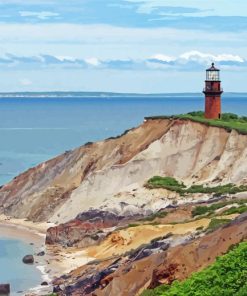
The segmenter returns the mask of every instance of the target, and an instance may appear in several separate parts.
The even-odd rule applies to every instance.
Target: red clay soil
[[[134,296],[146,288],[153,288],[163,283],[169,284],[175,280],[182,280],[190,276],[193,272],[201,270],[214,262],[216,257],[225,254],[232,245],[234,245],[247,238],[247,214],[243,214],[227,226],[219,229],[202,237],[187,243],[170,249],[166,252],[160,253],[129,264],[125,264],[112,275],[113,279],[109,285],[105,288],[96,290],[92,295],[101,295],[108,296],[112,295],[127,296]]]
[[[232,245],[234,245],[247,238],[247,213],[240,216],[230,223],[213,232],[174,247],[169,248],[167,251],[161,251],[139,260],[128,257],[119,258],[93,264],[82,267],[74,271],[68,275],[55,281],[53,285],[59,285],[67,287],[60,295],[83,296],[83,295],[98,296],[134,296],[139,295],[145,288],[152,288],[165,283],[169,284],[176,280],[182,280],[190,276],[193,272],[201,270],[214,262],[216,257],[225,254]]]

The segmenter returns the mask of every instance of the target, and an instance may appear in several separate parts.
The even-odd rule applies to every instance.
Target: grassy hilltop
[[[157,119],[162,118],[166,119],[173,118],[189,120],[206,124],[209,126],[221,127],[226,129],[227,130],[231,131],[232,130],[236,130],[240,133],[243,134],[247,134],[247,116],[239,116],[233,113],[223,113],[221,119],[208,119],[204,118],[204,112],[202,111],[193,111],[195,112],[190,112],[186,114],[175,115],[171,116],[158,116],[146,117],[146,119]]]

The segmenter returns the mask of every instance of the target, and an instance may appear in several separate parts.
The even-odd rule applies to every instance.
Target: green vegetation
[[[212,231],[213,231],[222,226],[232,221],[229,219],[221,219],[213,218],[210,223],[207,229],[207,230]]]
[[[222,208],[230,203],[230,204],[233,202],[221,202],[219,203],[213,204],[209,206],[199,206],[195,207],[192,211],[192,217],[199,216],[199,215],[212,214],[218,209]]]
[[[173,117],[176,118],[189,119],[193,121],[204,123],[210,126],[221,127],[222,127],[229,131],[234,130],[236,130],[242,134],[247,134],[247,117],[245,116],[239,116],[235,114],[231,113],[223,113],[221,119],[215,119],[213,120],[204,118],[204,112],[200,111],[196,111],[198,112],[191,112],[187,114],[175,116]]]
[[[221,214],[225,215],[238,214],[243,214],[241,213],[247,212],[247,206],[243,205],[244,206],[237,207],[233,207],[229,209],[228,209]]]
[[[169,177],[162,177],[156,176],[152,178],[148,181],[148,184],[152,185],[156,187],[156,186],[161,187],[182,188],[180,189],[185,188],[187,187],[181,182],[178,182],[175,178]]]
[[[247,210],[247,206],[245,205],[247,202],[246,198],[242,200],[236,200],[221,202],[213,204],[209,206],[196,206],[192,211],[192,217],[199,216],[207,214],[208,215],[214,214],[216,210],[217,210],[231,204],[235,203],[239,205],[239,207],[233,207],[224,211],[222,214],[224,215],[228,215],[238,213],[240,214],[246,212]]]
[[[129,228],[133,227],[137,227],[141,225],[139,224],[135,224],[133,223],[128,225]]]
[[[152,221],[156,219],[157,218],[162,218],[166,217],[168,213],[164,211],[160,211],[158,212],[157,212],[140,220],[141,221]]]
[[[247,242],[243,242],[225,255],[217,258],[216,262],[207,268],[199,272],[192,274],[192,276],[183,282],[176,281],[170,286],[164,285],[152,290],[145,290],[142,296],[208,296],[216,295],[219,296],[247,296]]]
[[[186,114],[183,114],[171,116],[160,116],[148,117],[145,119],[183,119],[203,123],[209,126],[221,127],[224,128],[229,131],[233,130],[237,130],[239,133],[243,134],[247,134],[247,117],[245,116],[239,116],[235,114],[231,113],[223,113],[221,119],[215,119],[213,120],[204,118],[204,112],[200,111],[193,111],[195,112],[190,112]]]
[[[182,195],[184,194],[184,191],[186,187],[183,182],[179,182],[175,179],[171,177],[165,177],[155,176],[148,180],[146,187],[150,189],[157,188],[164,188],[171,191],[174,191]]]
[[[215,119],[213,120],[204,118],[204,112],[200,111],[196,112],[191,112],[187,114],[175,116],[173,117],[176,118],[189,119],[193,121],[204,123],[210,126],[221,127],[222,127],[229,131],[234,130],[236,130],[242,134],[247,134],[247,117],[243,116],[241,117],[235,114],[231,113],[223,113],[221,119]]]
[[[172,191],[174,191],[181,195],[191,194],[198,193],[204,193],[213,194],[216,196],[220,196],[224,194],[235,194],[235,193],[247,191],[247,186],[243,185],[237,186],[233,184],[219,185],[220,186],[210,187],[205,187],[202,185],[193,185],[187,189],[183,182],[180,182],[175,179],[171,177],[165,177],[155,176],[148,180],[146,187],[150,189],[159,188],[163,188]]]

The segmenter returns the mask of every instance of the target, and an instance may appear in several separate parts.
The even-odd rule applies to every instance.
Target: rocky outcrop
[[[0,284],[0,295],[9,295],[10,293],[10,284]]]
[[[51,245],[55,244],[59,244],[63,246],[71,246],[86,247],[98,244],[112,231],[112,227],[119,226],[127,225],[129,222],[142,217],[141,215],[120,216],[112,212],[96,210],[91,210],[79,214],[75,219],[68,222],[60,225],[56,227],[52,227],[48,229],[46,237],[46,244]]]
[[[33,255],[27,255],[22,259],[23,263],[28,264],[33,264],[34,263],[34,259]]]
[[[81,247],[84,247],[97,244],[105,238],[108,233],[101,230],[105,229],[110,228],[117,225],[124,217],[119,217],[113,213],[95,210],[92,210],[87,212],[79,214],[75,219],[65,224],[62,224],[56,227],[49,228],[47,232],[46,239],[46,244],[50,245],[55,244],[60,244],[64,246],[72,246],[76,244]]]
[[[216,257],[226,253],[231,246],[238,243],[247,237],[247,214],[245,213],[227,225],[215,231],[202,236],[192,237],[177,238],[174,242],[171,237],[155,241],[131,253],[114,260],[112,259],[98,263],[92,263],[72,272],[65,277],[55,280],[54,284],[60,286],[66,286],[59,295],[69,295],[73,296],[80,295],[86,295],[109,296],[113,295],[126,296],[135,296],[147,288],[153,288],[164,283],[169,284],[176,280],[182,280],[186,278],[191,274],[206,267],[214,261]],[[65,285],[67,281],[70,285]]]

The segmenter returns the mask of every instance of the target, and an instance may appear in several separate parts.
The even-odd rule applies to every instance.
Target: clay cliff
[[[223,128],[211,127],[198,123],[185,120],[171,119],[147,120],[137,128],[131,130],[119,137],[96,143],[89,143],[77,149],[68,152],[27,171],[0,189],[0,212],[18,218],[27,218],[34,221],[50,221],[56,223],[63,223],[75,218],[80,213],[90,209],[113,210],[117,214],[125,216],[130,212],[143,213],[155,211],[167,206],[170,202],[165,195],[171,198],[178,198],[173,194],[167,194],[154,191],[152,195],[142,186],[148,179],[156,175],[171,176],[183,181],[188,185],[194,183],[201,184],[222,184],[226,183],[243,184],[247,182],[247,136],[239,134],[235,131],[229,132]],[[162,199],[160,195],[164,195]]]
[[[205,267],[212,263],[216,257],[226,252],[230,246],[246,239],[247,220],[245,215],[247,204],[247,192],[215,195],[208,193],[201,193],[182,195],[177,192],[162,188],[149,188],[145,185],[152,176],[172,177],[188,186],[194,185],[217,186],[231,183],[237,186],[247,185],[247,136],[218,127],[214,127],[184,119],[147,119],[143,124],[126,132],[121,136],[94,143],[90,143],[55,158],[25,172],[0,189],[0,213],[17,218],[25,218],[35,222],[51,222],[55,225],[47,230],[46,241],[47,246],[57,246],[69,252],[79,250],[94,261],[79,267],[53,281],[55,291],[59,291],[59,295],[129,295],[138,295],[146,288],[153,288],[159,285],[186,278],[192,273]]]

